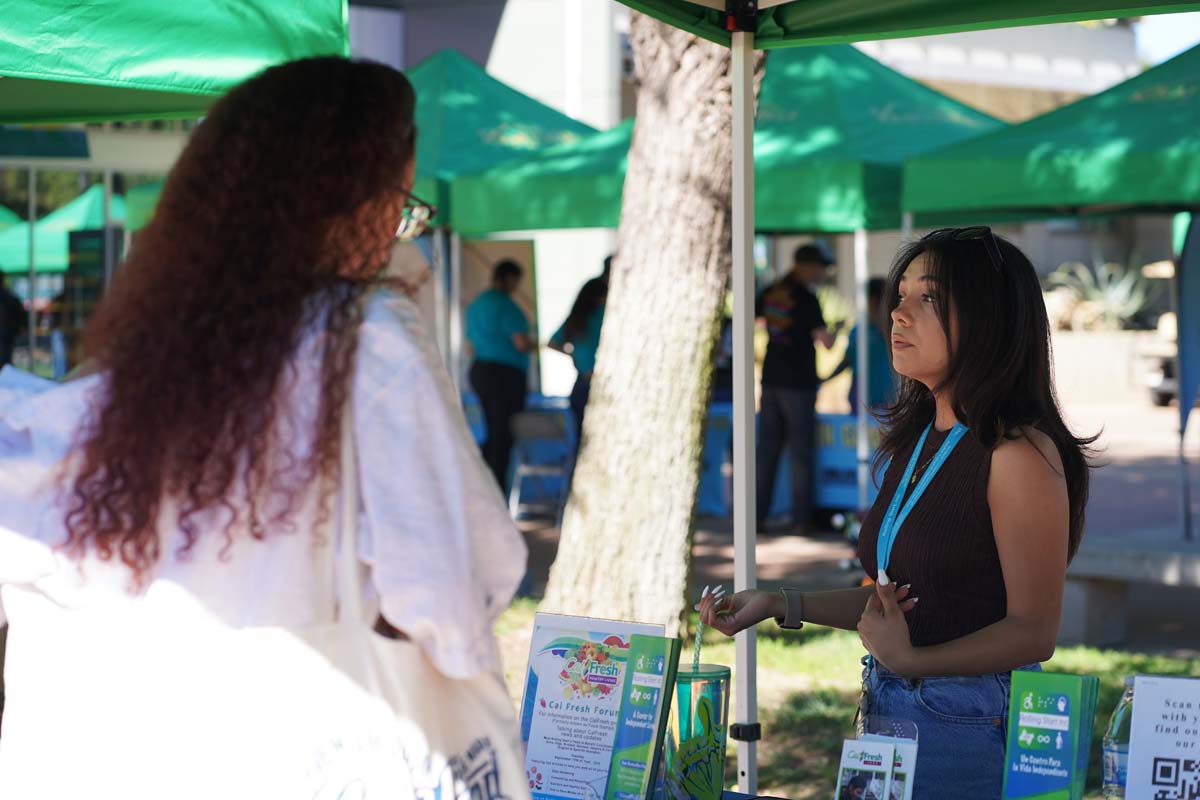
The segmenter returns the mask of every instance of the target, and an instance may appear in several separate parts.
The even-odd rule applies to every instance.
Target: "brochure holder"
[[[917,758],[919,729],[914,721],[875,715],[867,715],[859,719],[860,729],[857,741],[864,744],[886,746],[891,766],[886,782],[881,787],[873,783],[866,786],[867,794],[872,794],[881,800],[911,800],[913,789],[913,775]],[[843,769],[850,765],[843,763]]]
[[[874,736],[881,736],[890,739],[901,739],[917,741],[919,734],[918,727],[914,721],[874,715],[868,715],[862,718],[858,738],[865,739]]]

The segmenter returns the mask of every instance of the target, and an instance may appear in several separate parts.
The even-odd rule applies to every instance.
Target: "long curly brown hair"
[[[364,287],[387,263],[411,177],[415,140],[413,88],[402,74],[382,65],[326,56],[275,66],[236,87],[212,107],[167,178],[158,207],[89,325],[84,347],[107,374],[106,388],[79,431],[68,491],[66,551],[78,559],[90,548],[104,561],[117,557],[133,571],[133,585],[140,585],[160,556],[159,519],[163,498],[179,500],[177,524],[185,537],[177,555],[193,547],[201,512],[224,509],[226,550],[239,523],[259,540],[273,530],[290,530],[297,500],[315,478],[337,474],[342,406],[348,394]],[[305,329],[323,324],[319,411],[313,449],[299,458],[288,455],[286,426],[276,424],[277,397],[292,373],[287,367]],[[321,491],[321,514],[328,515],[330,488]],[[244,498],[242,512],[230,500]]]

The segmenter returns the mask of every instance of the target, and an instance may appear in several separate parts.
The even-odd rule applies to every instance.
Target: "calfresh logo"
[[[567,699],[586,700],[605,699],[617,696],[625,667],[621,651],[628,650],[629,646],[617,637],[609,637],[603,642],[564,638],[551,643],[542,651],[563,660],[558,675],[562,688],[563,697]]]
[[[594,661],[588,665],[586,680],[593,685],[602,686],[616,686],[620,675],[620,668],[616,663],[610,662],[606,662],[602,663]]]
[[[868,751],[849,751],[848,758],[852,760],[857,761],[864,765],[877,766],[882,766],[883,762],[883,758],[882,754]]]

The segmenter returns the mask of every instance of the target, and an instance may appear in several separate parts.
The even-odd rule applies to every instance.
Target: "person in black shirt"
[[[793,523],[799,533],[805,533],[811,525],[811,468],[815,429],[815,399],[820,382],[817,374],[815,345],[817,341],[827,348],[832,347],[834,336],[826,328],[818,300],[811,288],[823,280],[832,259],[817,245],[802,245],[794,252],[792,269],[785,277],[762,292],[756,303],[756,316],[765,321],[769,342],[763,366],[757,459],[757,518],[760,531],[769,512],[778,461],[785,443],[790,453],[793,505]]]
[[[17,338],[27,325],[27,313],[22,302],[6,288],[4,272],[0,271],[0,368],[11,362]]]

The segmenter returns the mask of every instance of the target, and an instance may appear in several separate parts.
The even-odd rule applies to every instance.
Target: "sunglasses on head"
[[[1002,272],[1003,258],[997,240],[990,227],[981,225],[955,228],[940,228],[932,231],[922,237],[921,242],[935,238],[945,238],[957,241],[969,241],[978,240],[982,242],[985,250],[990,261],[997,272]]]
[[[398,240],[407,242],[416,239],[425,231],[430,221],[437,214],[437,209],[408,191],[406,198],[402,219],[395,234]]]

